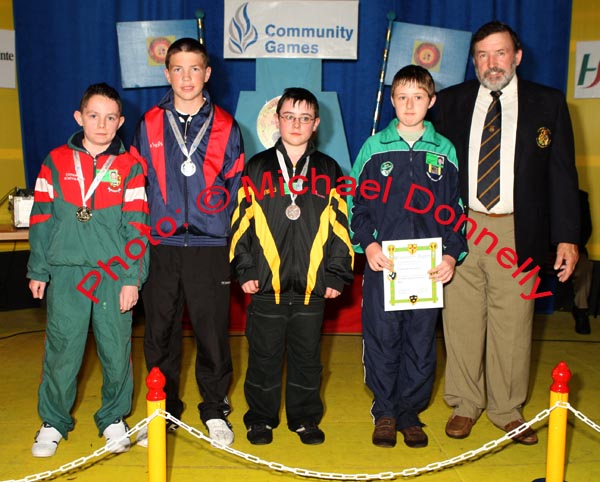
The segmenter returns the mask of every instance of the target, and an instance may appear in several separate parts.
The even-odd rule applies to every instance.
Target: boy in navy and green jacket
[[[458,221],[463,211],[459,197],[457,161],[453,145],[444,137],[436,133],[431,123],[424,121],[427,110],[435,103],[435,85],[427,69],[412,65],[401,69],[393,79],[391,99],[397,116],[384,130],[367,139],[354,163],[351,175],[360,187],[368,180],[390,189],[385,198],[367,199],[364,189],[357,189],[355,198],[349,199],[350,229],[355,250],[365,252],[367,260],[364,273],[362,319],[363,328],[365,381],[375,396],[371,411],[375,424],[372,442],[380,447],[393,447],[396,443],[396,431],[402,432],[406,446],[423,447],[429,443],[418,415],[429,403],[434,381],[436,358],[436,341],[435,330],[440,308],[384,311],[383,269],[391,271],[395,268],[381,246],[382,241],[442,237],[442,262],[427,273],[431,280],[446,283],[453,277],[454,265],[466,255],[466,242],[462,233],[454,230],[455,222],[446,222],[451,218]],[[435,208],[441,205],[447,206],[438,212]]]

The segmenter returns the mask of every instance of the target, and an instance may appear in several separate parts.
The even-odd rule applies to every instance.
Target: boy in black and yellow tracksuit
[[[322,368],[320,360],[320,338],[325,299],[339,296],[344,286],[353,280],[353,255],[347,228],[346,202],[335,190],[335,181],[343,175],[335,160],[314,149],[311,138],[319,123],[317,99],[308,91],[299,87],[285,90],[276,109],[281,138],[274,147],[256,155],[246,165],[238,198],[239,205],[234,213],[230,256],[235,276],[246,293],[252,294],[252,302],[248,310],[246,333],[249,345],[249,358],[245,384],[245,393],[249,408],[243,419],[249,431],[247,436],[252,444],[266,444],[272,441],[272,429],[279,424],[283,355],[287,353],[286,409],[288,428],[298,433],[303,443],[316,444],[324,442],[324,434],[318,427],[323,414],[323,405],[319,394]]]

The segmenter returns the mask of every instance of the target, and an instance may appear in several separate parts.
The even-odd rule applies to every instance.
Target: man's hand
[[[254,294],[258,292],[259,290],[259,284],[258,280],[249,280],[241,285],[241,287],[244,293],[250,294]]]
[[[383,271],[384,268],[390,271],[394,270],[393,264],[387,256],[383,252],[380,244],[376,242],[372,242],[365,250],[365,253],[368,264],[370,268],[374,271]]]
[[[124,285],[121,289],[119,299],[120,305],[120,309],[121,313],[125,313],[133,308],[137,302],[139,297],[139,291],[137,286],[128,285]]]
[[[554,264],[554,269],[558,271],[557,277],[560,282],[566,282],[572,274],[575,268],[575,266],[579,258],[578,247],[576,244],[568,243],[558,243],[557,250],[556,260]]]
[[[35,280],[31,279],[29,283],[29,288],[32,293],[34,299],[43,299],[45,288],[47,283],[45,282]]]

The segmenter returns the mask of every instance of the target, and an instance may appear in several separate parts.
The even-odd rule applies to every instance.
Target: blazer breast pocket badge
[[[536,144],[537,142],[538,147],[542,148],[546,148],[547,147],[551,144],[551,132],[549,128],[545,127],[540,127],[537,131]]]

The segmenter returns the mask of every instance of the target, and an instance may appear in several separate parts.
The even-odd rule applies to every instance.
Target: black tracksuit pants
[[[320,397],[320,389],[322,370],[320,358],[320,337],[325,303],[324,299],[311,300],[310,305],[303,305],[304,295],[287,293],[281,295],[280,304],[275,304],[272,296],[254,295],[248,310],[246,333],[249,346],[249,357],[244,389],[249,409],[243,418],[247,427],[254,424],[265,423],[274,428],[279,424],[284,353],[287,361],[287,371],[285,395],[288,428],[294,432],[301,425],[313,422],[318,424],[323,416],[323,404]]]
[[[228,247],[180,247],[158,245],[150,247],[150,273],[142,293],[146,320],[144,342],[144,351],[148,370],[157,365],[166,377],[166,411],[180,419],[184,405],[179,396],[180,375],[182,351],[182,315],[186,304],[195,337],[197,351],[195,367],[196,379],[203,402],[198,405],[202,421],[217,418],[223,418],[231,411],[227,397],[233,373],[229,339],[230,271],[228,257]]]

